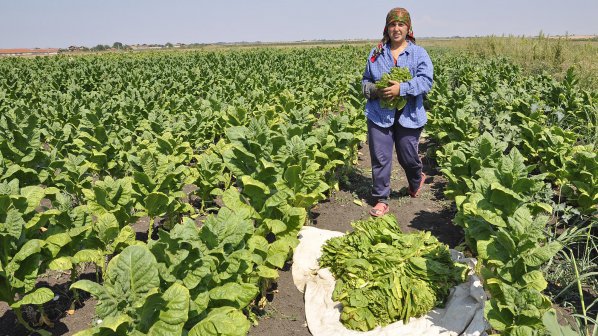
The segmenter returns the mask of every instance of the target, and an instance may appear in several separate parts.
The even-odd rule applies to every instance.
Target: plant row
[[[436,158],[443,174],[448,180],[444,195],[456,201],[457,211],[454,222],[463,228],[468,246],[479,257],[484,285],[490,296],[485,313],[494,330],[506,335],[541,335],[555,331],[551,300],[541,292],[548,287],[542,267],[566,245],[571,232],[584,230],[589,238],[595,225],[598,200],[598,163],[595,150],[596,93],[584,91],[576,85],[575,75],[570,71],[563,82],[556,82],[547,76],[525,77],[520,74],[519,69],[503,59],[465,62],[449,55],[435,73],[435,86],[429,98],[432,115],[427,131],[437,144]],[[563,234],[557,236],[551,233],[556,225],[562,225]],[[565,215],[555,220],[555,209],[566,210]],[[584,218],[581,225],[574,225],[573,217]]]

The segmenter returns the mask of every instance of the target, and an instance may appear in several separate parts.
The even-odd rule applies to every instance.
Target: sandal
[[[379,202],[371,209],[370,208],[369,214],[374,217],[379,217],[384,215],[389,212],[389,205],[385,203]]]
[[[426,177],[425,173],[422,172],[421,175],[421,180],[420,184],[418,188],[415,192],[412,191],[410,185],[408,188],[409,193],[412,198],[416,198],[419,197],[420,192],[424,184]]]

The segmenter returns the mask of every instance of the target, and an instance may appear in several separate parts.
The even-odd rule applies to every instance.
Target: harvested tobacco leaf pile
[[[343,236],[330,239],[323,247],[323,254],[320,260],[320,267],[329,267],[337,281],[332,299],[342,303],[341,322],[349,329],[365,331],[370,330],[379,325],[383,326],[402,319],[406,323],[410,317],[418,317],[427,313],[435,307],[443,304],[449,293],[449,289],[464,280],[468,271],[466,266],[452,261],[448,247],[440,242],[428,232],[421,232],[410,234],[401,233],[394,216],[388,215],[380,217],[352,223],[354,231]]]
[[[404,82],[408,81],[412,79],[411,73],[407,67],[393,67],[389,73],[383,74],[381,80],[376,83],[376,87],[379,89],[385,88],[391,86],[390,81]],[[405,106],[407,101],[406,97],[402,96],[398,96],[391,99],[381,99],[380,103],[381,107],[388,109],[396,109],[400,110]]]

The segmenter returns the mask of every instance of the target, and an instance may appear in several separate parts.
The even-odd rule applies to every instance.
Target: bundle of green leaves
[[[332,298],[342,304],[341,322],[348,328],[353,330],[368,331],[379,325],[384,326],[402,319],[405,324],[412,317],[422,316],[437,306],[441,306],[448,296],[450,288],[464,280],[468,271],[466,266],[452,261],[448,247],[440,242],[428,232],[421,232],[410,234],[401,233],[394,216],[385,216],[352,223],[354,231],[343,236],[330,239],[323,247],[323,254],[320,260],[320,266],[329,268],[337,281]]]
[[[376,87],[379,89],[385,88],[391,86],[390,81],[405,82],[412,79],[411,73],[407,67],[393,67],[390,72],[382,75],[380,81],[376,82]],[[390,99],[381,99],[380,104],[382,108],[391,109],[401,109],[405,106],[407,101],[405,97],[400,96]]]

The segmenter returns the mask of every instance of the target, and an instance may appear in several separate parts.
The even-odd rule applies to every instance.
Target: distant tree
[[[169,42],[168,41],[165,45],[166,48],[172,48],[173,46],[173,44]]]
[[[92,51],[102,51],[110,49],[110,46],[108,45],[103,45],[100,44],[96,45],[97,46],[91,48]]]
[[[121,42],[114,42],[112,46],[112,48],[117,49],[123,49],[124,46],[123,45]]]

